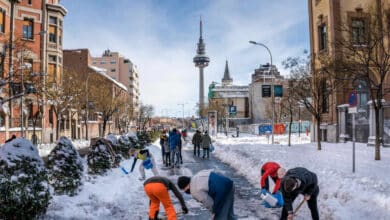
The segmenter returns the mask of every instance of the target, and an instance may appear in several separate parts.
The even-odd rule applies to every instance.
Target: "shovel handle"
[[[296,214],[299,210],[306,200],[304,199],[302,199],[302,200],[297,207],[293,213],[294,213],[294,217]]]

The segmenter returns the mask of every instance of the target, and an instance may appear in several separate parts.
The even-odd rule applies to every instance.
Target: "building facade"
[[[53,141],[53,135],[55,128],[55,116],[51,115],[50,108],[50,104],[43,93],[39,92],[44,82],[49,81],[56,83],[61,83],[62,67],[62,61],[63,23],[64,17],[67,13],[66,9],[60,4],[58,0],[18,0],[14,1],[0,0],[0,76],[2,80],[1,87],[1,97],[4,101],[1,107],[0,114],[0,143],[12,135],[27,137],[35,143]]]
[[[241,124],[248,124],[250,120],[249,116],[249,99],[248,86],[239,86],[233,84],[233,80],[230,74],[228,63],[228,61],[226,61],[224,73],[222,78],[221,83],[214,82],[213,81],[209,87],[209,100],[208,109],[217,111],[219,120],[219,125],[223,124],[227,123],[228,127],[235,127]]]
[[[69,126],[70,128],[77,127],[77,131],[63,131],[65,132],[77,134],[75,138],[83,138],[100,137],[104,136],[108,133],[119,133],[125,131],[131,125],[124,121],[123,115],[126,115],[125,104],[129,98],[129,94],[126,86],[111,77],[107,74],[107,70],[93,65],[93,62],[88,49],[75,49],[73,50],[64,50],[64,69],[67,71],[74,71],[79,75],[81,82],[85,82],[85,89],[82,95],[84,98],[78,113],[73,115],[73,117],[69,119],[68,123],[76,123],[78,126]],[[108,123],[104,132],[104,123]],[[110,110],[110,105],[112,106]]]
[[[102,68],[106,69],[107,75],[113,79],[127,86],[129,94],[129,100],[132,110],[130,118],[135,118],[139,110],[139,98],[140,94],[139,87],[139,74],[137,66],[129,59],[124,57],[117,52],[113,52],[109,50],[106,50],[101,57],[92,57],[92,65]],[[131,121],[134,123],[134,120]]]
[[[369,48],[373,45],[369,43],[371,35],[371,43],[373,34],[378,26],[380,33],[389,33],[390,27],[389,18],[390,0],[368,0],[350,1],[328,0],[308,0],[309,10],[310,39],[313,74],[323,67],[320,61],[321,56],[326,56],[336,64],[350,60],[358,59],[359,53],[365,53],[365,48]],[[323,111],[321,124],[320,129],[321,140],[332,142],[351,140],[352,136],[352,115],[348,114],[348,110],[351,94],[356,94],[357,98],[356,129],[356,137],[359,142],[373,143],[375,132],[374,121],[375,115],[372,104],[372,93],[376,93],[373,86],[371,88],[363,79],[357,79],[358,72],[350,73],[355,79],[348,82],[343,87],[336,90],[329,96],[328,100],[323,100],[326,106]],[[374,71],[368,77],[372,80],[370,85],[379,84],[382,79],[383,88],[381,88],[384,93],[382,102],[384,107],[380,113],[382,122],[380,126],[380,131],[385,145],[388,145],[390,134],[388,127],[389,109],[389,94],[385,93],[389,88],[390,82],[389,77],[382,77]],[[388,55],[389,51],[389,34],[383,34],[378,45],[385,45],[383,48]],[[356,51],[355,55],[347,54],[345,48],[338,46],[339,42],[351,42],[350,49]],[[374,47],[373,51],[381,50]]]
[[[272,118],[272,96],[271,91],[272,85],[273,83],[275,88],[274,91],[279,91],[277,95],[275,92],[275,100],[283,96],[283,88],[283,84],[287,83],[284,79],[280,74],[275,65],[265,64],[260,66],[252,75],[251,83],[249,85],[249,94],[250,116],[252,120],[252,123],[270,123]],[[270,71],[272,67],[272,72]]]

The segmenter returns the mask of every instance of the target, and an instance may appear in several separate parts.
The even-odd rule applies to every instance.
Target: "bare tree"
[[[329,57],[325,56],[323,57],[319,57],[323,68],[313,70],[311,67],[312,65],[310,57],[290,57],[283,61],[283,64],[285,68],[290,70],[292,87],[290,91],[292,99],[303,104],[307,110],[314,118],[316,125],[317,149],[321,151],[321,138],[320,127],[323,114],[328,112],[331,106],[336,103],[329,101],[333,93],[345,83],[341,76],[337,76],[331,67],[331,63],[329,61]]]
[[[375,160],[380,160],[380,146],[381,142],[380,135],[380,111],[384,109],[382,101],[390,89],[388,77],[390,69],[390,55],[389,44],[386,40],[390,34],[390,29],[388,25],[384,27],[383,23],[390,24],[390,14],[386,11],[382,1],[376,1],[365,13],[362,8],[356,12],[356,19],[353,19],[347,23],[344,23],[337,27],[340,32],[342,37],[334,42],[335,48],[337,48],[340,55],[340,59],[336,60],[337,71],[342,72],[349,72],[353,73],[350,81],[355,82],[359,81],[365,83],[370,90],[370,96],[375,114]]]
[[[138,130],[145,130],[146,126],[146,125],[150,120],[152,117],[154,113],[154,107],[151,105],[147,105],[142,103],[141,102],[140,107],[138,114]]]

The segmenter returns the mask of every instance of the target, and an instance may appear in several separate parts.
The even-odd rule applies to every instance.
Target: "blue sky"
[[[198,70],[194,66],[192,59],[196,52],[196,46],[199,36],[199,16],[203,18],[203,34],[206,45],[206,52],[211,61],[209,65],[205,70],[205,95],[208,85],[213,81],[220,82],[224,72],[225,60],[229,61],[230,72],[235,84],[244,85],[250,83],[251,75],[259,65],[269,62],[269,55],[265,49],[248,43],[249,39],[260,42],[268,46],[272,53],[274,63],[284,75],[289,73],[281,67],[281,62],[288,57],[300,55],[309,48],[308,17],[307,0],[281,0],[275,1],[261,0],[116,0],[62,0],[61,2],[68,11],[64,24],[64,49],[88,48],[93,56],[99,56],[107,49],[118,52],[131,60],[138,66],[140,77],[140,83],[141,101],[146,104],[152,104],[156,109],[156,115],[182,116],[182,106],[177,104],[185,103],[185,116],[194,115],[198,98]]]

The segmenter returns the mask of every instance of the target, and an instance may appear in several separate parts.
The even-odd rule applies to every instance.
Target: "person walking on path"
[[[207,131],[205,131],[205,132],[201,139],[201,146],[203,149],[203,158],[205,158],[207,153],[207,158],[209,158],[210,146],[212,144],[211,137],[209,136]]]
[[[165,165],[167,162],[165,156],[165,150],[164,146],[166,142],[167,144],[168,140],[168,137],[165,130],[161,133],[160,138],[160,143],[162,156],[163,162]]]
[[[149,220],[157,220],[159,211],[160,203],[161,202],[165,210],[166,214],[168,220],[175,220],[177,219],[175,210],[170,197],[168,190],[171,190],[179,200],[184,214],[188,214],[188,209],[183,198],[181,194],[174,184],[168,178],[160,176],[156,176],[148,179],[144,182],[144,190],[150,200],[149,211]]]
[[[279,163],[273,162],[266,162],[261,168],[261,175],[260,184],[262,191],[264,195],[269,191],[271,192],[269,188],[269,182],[268,177],[272,178],[275,184],[274,189],[273,187],[272,194],[274,194],[279,190],[280,186],[281,179],[282,179],[286,172],[287,171],[278,164]]]
[[[178,147],[178,163],[183,164],[182,155],[182,147],[183,145],[182,134],[178,129],[177,133],[179,142]],[[183,138],[184,140],[184,137]]]
[[[281,220],[286,220],[284,219],[292,220],[294,215],[292,203],[299,194],[303,194],[306,201],[311,212],[312,220],[319,220],[319,215],[317,203],[317,199],[319,192],[318,182],[316,174],[306,169],[307,168],[297,167],[287,171],[281,182],[282,187],[281,187],[284,200],[284,205],[282,211]]]
[[[196,153],[199,158],[200,154],[200,145],[202,140],[202,136],[200,131],[198,130],[196,130],[195,134],[194,134],[192,139],[192,143],[194,146],[194,156],[196,156]]]
[[[212,211],[212,219],[217,220],[235,220],[236,218],[234,214],[234,182],[230,179],[222,175],[216,173],[210,170],[203,170],[191,177],[185,176],[180,176],[178,179],[177,184],[181,190],[188,194],[191,194],[195,199],[203,204],[207,208]]]
[[[133,172],[135,165],[138,159],[142,160],[143,161],[139,166],[139,171],[141,175],[140,180],[145,180],[145,169],[152,169],[152,171],[154,175],[155,176],[159,175],[159,174],[156,167],[156,163],[153,156],[149,151],[148,149],[139,150],[139,151],[132,149],[131,155],[134,156],[134,160],[130,172]]]
[[[176,158],[176,160],[175,160],[175,156],[178,155],[178,147],[180,143],[180,137],[177,133],[177,129],[175,128],[173,128],[172,131],[170,131],[168,140],[170,149],[171,161],[172,167],[177,163],[179,158]]]

